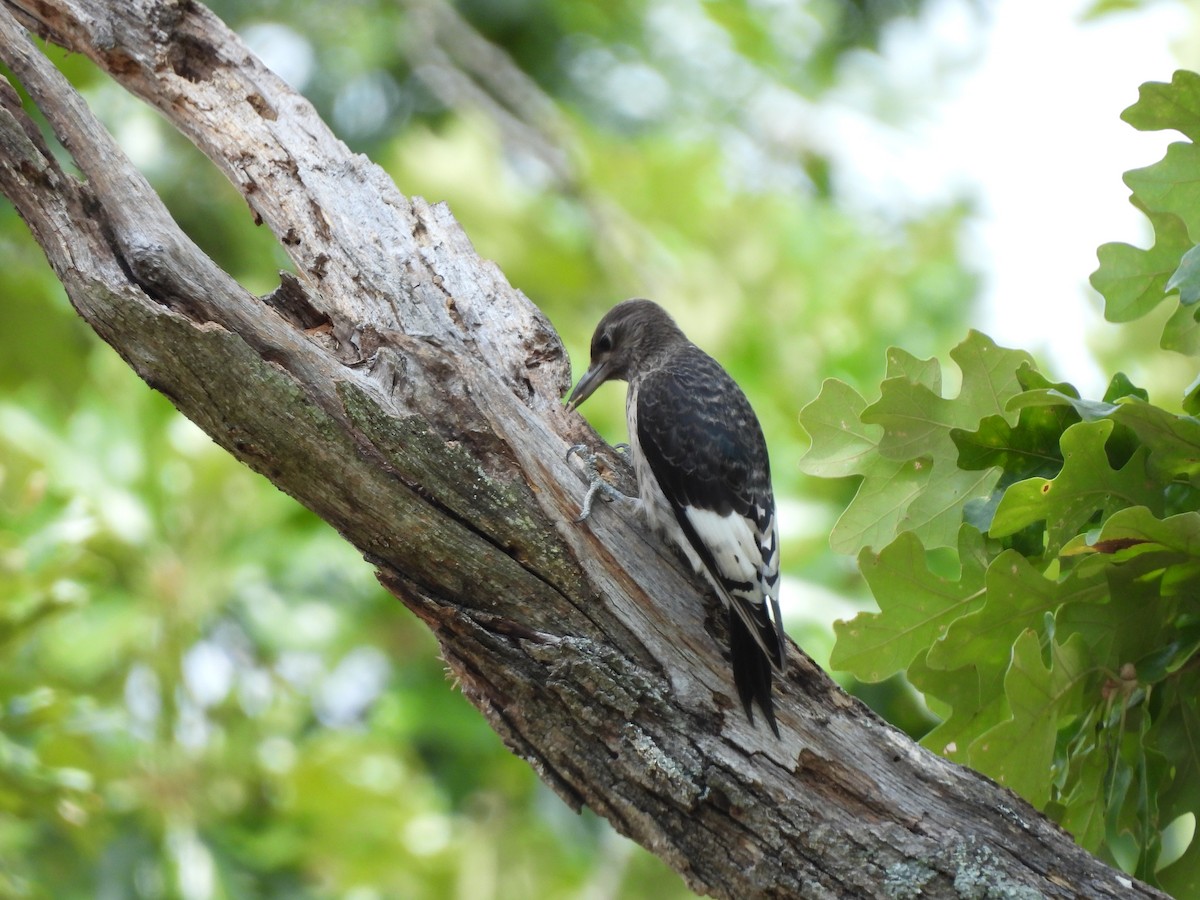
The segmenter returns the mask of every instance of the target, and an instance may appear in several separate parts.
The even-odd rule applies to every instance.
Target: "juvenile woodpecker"
[[[662,307],[642,298],[619,303],[602,318],[590,342],[590,366],[568,397],[568,409],[574,409],[607,380],[628,381],[626,411],[630,448],[641,506],[651,525],[680,549],[695,569],[702,573],[729,610],[728,625],[734,683],[750,723],[756,701],[773,732],[778,736],[772,701],[772,669],[784,670],[783,633],[778,602],[779,543],[767,448],[759,422],[742,390],[717,362],[691,342]]]

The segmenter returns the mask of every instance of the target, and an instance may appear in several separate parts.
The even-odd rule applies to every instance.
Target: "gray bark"
[[[0,9],[0,55],[46,117],[84,179],[61,169],[7,84],[0,91],[0,187],[25,219],[80,314],[138,373],[233,454],[331,523],[377,567],[381,581],[433,631],[464,692],[515,752],[573,807],[588,806],[674,867],[696,891],[722,897],[1162,897],[1089,856],[1029,805],[987,779],[922,750],[843,693],[794,646],[776,697],[781,740],[749,725],[732,695],[717,606],[673,555],[619,504],[601,505],[586,527],[573,524],[585,491],[584,477],[564,456],[570,443],[601,440],[559,401],[570,382],[569,363],[552,325],[470,242],[445,207],[403,196],[380,168],[342,145],[304,100],[268,71],[209,10],[190,0],[7,0]],[[159,111],[221,170],[290,255],[297,272],[266,298],[247,293],[179,230],[152,189],[20,27],[86,56]],[[613,476],[629,488],[625,462],[607,453]]]

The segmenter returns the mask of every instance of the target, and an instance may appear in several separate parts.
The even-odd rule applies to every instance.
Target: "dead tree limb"
[[[47,119],[84,178],[60,167],[7,83],[0,92],[0,187],[28,224],[79,313],[141,375],[230,452],[330,522],[377,566],[381,581],[432,629],[464,691],[511,748],[572,806],[587,805],[673,866],[695,890],[723,897],[1163,897],[1106,867],[1011,792],[919,748],[846,695],[794,647],[777,701],[782,740],[749,726],[733,698],[714,604],[642,525],[613,506],[600,509],[586,528],[573,524],[586,486],[564,455],[568,444],[599,438],[559,404],[571,376],[562,345],[547,319],[475,250],[446,208],[403,196],[382,170],[338,141],[308,104],[262,65],[210,11],[192,0],[6,0],[0,11],[0,55]],[[201,252],[23,28],[95,61],[124,87],[155,107],[223,172],[290,255],[298,272],[267,297],[252,296]],[[630,477],[620,458],[608,457],[617,478]]]

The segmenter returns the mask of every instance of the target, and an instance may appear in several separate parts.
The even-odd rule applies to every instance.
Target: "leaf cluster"
[[[1141,131],[1176,130],[1189,139],[1171,144],[1164,158],[1151,166],[1127,172],[1123,178],[1132,191],[1131,202],[1146,214],[1154,229],[1155,241],[1147,250],[1118,242],[1103,244],[1098,250],[1100,266],[1091,277],[1092,286],[1104,297],[1106,318],[1113,322],[1128,322],[1142,317],[1172,296],[1178,304],[1163,329],[1161,347],[1194,356],[1200,353],[1200,252],[1200,188],[1195,176],[1200,167],[1200,149],[1195,142],[1200,135],[1200,74],[1180,69],[1169,84],[1152,82],[1141,85],[1138,101],[1122,113],[1122,118]],[[1199,381],[1188,392],[1191,413],[1197,412]]]
[[[814,442],[801,466],[814,476],[862,478],[857,493],[831,533],[834,549],[855,554],[880,609],[837,624],[831,665],[872,683],[904,671],[942,720],[922,740],[927,747],[986,773],[1048,812],[1087,847],[1182,896],[1196,896],[1200,886],[1200,845],[1187,833],[1200,809],[1200,510],[1200,424],[1195,385],[1184,400],[1184,414],[1167,411],[1118,373],[1100,400],[1083,400],[1071,385],[1051,382],[1024,352],[999,347],[983,334],[972,333],[949,354],[962,373],[958,395],[944,396],[940,363],[892,349],[878,400],[869,404],[846,384],[830,380],[800,417]],[[1104,294],[1109,317],[1120,322],[1142,315],[1173,294],[1179,305],[1163,336],[1162,347],[1195,355],[1199,352],[1200,222],[1191,192],[1200,180],[1200,156],[1193,143],[1173,144],[1162,162],[1126,175],[1136,205],[1147,212],[1157,232],[1151,251],[1113,244],[1101,248],[1093,284]],[[1200,75],[1180,71],[1170,85],[1148,84],[1124,117],[1139,128],[1175,128],[1191,138],[1200,135]]]

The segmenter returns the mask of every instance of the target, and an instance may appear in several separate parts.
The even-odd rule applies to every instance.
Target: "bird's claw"
[[[573,455],[579,456],[589,477],[589,486],[579,516],[574,520],[576,524],[582,523],[590,517],[596,496],[600,494],[607,502],[626,496],[601,476],[598,469],[598,457],[588,449],[587,444],[576,444],[569,448],[566,455],[568,462]],[[628,450],[628,445],[624,445]]]

